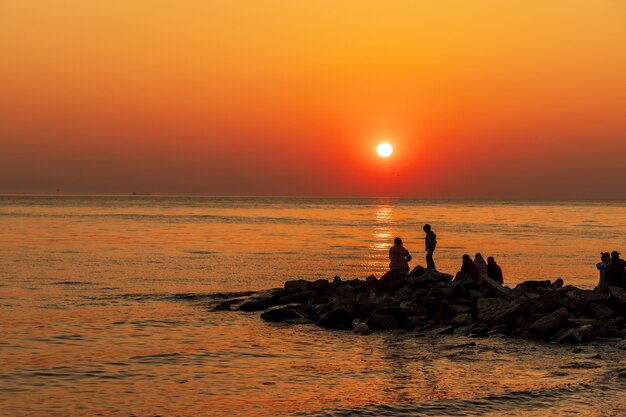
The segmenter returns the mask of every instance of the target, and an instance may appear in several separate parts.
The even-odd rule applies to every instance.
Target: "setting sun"
[[[393,152],[393,148],[392,147],[389,143],[384,142],[379,144],[377,148],[377,152],[380,157],[386,158],[390,156]]]

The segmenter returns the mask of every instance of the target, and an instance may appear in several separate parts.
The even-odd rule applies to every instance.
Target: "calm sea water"
[[[626,249],[626,203],[514,203],[448,202],[370,199],[93,197],[0,197],[0,416],[122,415],[126,416],[279,415],[345,416],[350,415],[624,415],[626,411],[626,381],[617,376],[626,366],[623,354],[608,343],[571,347],[499,338],[471,339],[455,336],[432,338],[385,331],[365,337],[308,326],[289,326],[261,322],[257,313],[209,312],[209,307],[221,299],[219,294],[281,286],[285,280],[299,278],[361,278],[386,271],[386,252],[394,236],[401,236],[416,260],[411,265],[424,264],[422,224],[431,223],[440,243],[434,256],[440,271],[456,272],[462,253],[493,255],[500,262],[509,286],[526,279],[562,277],[567,283],[590,288],[598,281],[595,266],[600,251]],[[475,346],[457,347],[471,341]]]

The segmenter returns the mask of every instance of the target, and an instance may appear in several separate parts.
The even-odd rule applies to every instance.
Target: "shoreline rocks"
[[[608,287],[604,289],[584,290],[563,283],[560,278],[552,282],[548,280],[531,280],[520,283],[512,289],[488,278],[478,284],[469,277],[459,276],[452,282],[452,275],[430,271],[417,266],[408,277],[388,278],[383,282],[372,275],[364,279],[343,280],[337,276],[332,280],[297,280],[285,282],[284,287],[257,292],[245,299],[227,300],[214,307],[214,311],[232,310],[249,311],[262,311],[261,319],[273,322],[294,324],[313,323],[325,328],[352,331],[356,334],[365,335],[377,330],[398,329],[410,332],[449,333],[482,336],[501,334],[512,337],[572,344],[592,341],[621,340],[625,337],[626,298],[621,290]]]

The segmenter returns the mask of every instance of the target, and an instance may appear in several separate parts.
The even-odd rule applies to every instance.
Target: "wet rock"
[[[589,324],[585,325],[583,325],[578,327],[577,329],[582,338],[582,341],[588,341],[592,339],[594,335],[593,328],[593,326]]]
[[[454,327],[452,326],[444,326],[434,329],[431,333],[434,335],[450,334],[453,333]]]
[[[351,331],[355,334],[362,335],[367,335],[371,333],[371,331],[369,327],[366,323],[362,322],[359,322]]]
[[[406,322],[404,328],[407,330],[412,330],[417,328],[421,328],[427,325],[430,319],[426,316],[409,316],[407,317],[406,318]]]
[[[305,311],[305,307],[301,304],[290,304],[286,305],[283,305],[272,307],[268,309],[261,314],[261,318],[264,320],[274,322],[283,322],[290,319],[305,319],[309,322],[311,322]]]
[[[560,343],[567,343],[574,344],[582,342],[583,339],[578,330],[578,329],[574,328],[570,328],[570,329],[563,331],[561,335],[557,338],[557,342]]]
[[[355,312],[348,308],[341,307],[337,307],[322,315],[317,322],[318,325],[322,327],[336,329],[345,328],[349,328],[354,318]]]
[[[559,308],[559,309],[542,317],[536,321],[531,325],[529,330],[541,336],[546,336],[562,328],[563,323],[566,321],[569,316],[568,311],[564,308]]]
[[[279,299],[278,295],[282,292],[282,289],[275,289],[273,290],[261,291],[254,294],[243,302],[238,308],[238,310],[245,311],[255,311],[264,310],[275,305],[279,303]]]

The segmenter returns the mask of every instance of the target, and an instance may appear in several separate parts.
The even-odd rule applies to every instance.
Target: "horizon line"
[[[564,198],[549,199],[515,198],[478,198],[456,197],[411,197],[377,196],[347,196],[325,195],[235,195],[209,194],[162,194],[140,193],[132,192],[127,194],[111,193],[0,193],[0,198],[5,197],[105,197],[162,198],[289,198],[312,199],[355,199],[399,200],[443,201],[458,202],[544,202],[554,203],[561,202],[565,203],[569,202],[574,203],[626,203],[626,199],[586,199]]]

